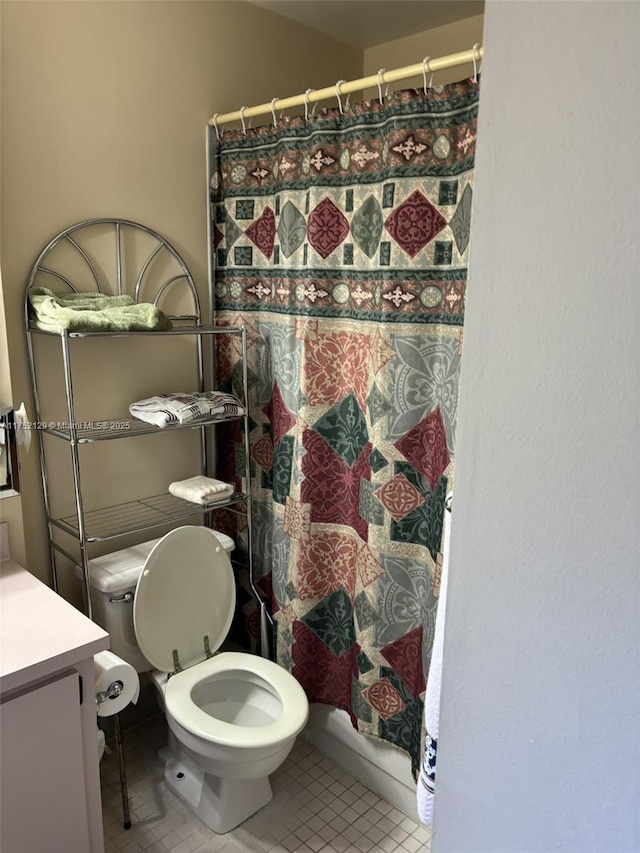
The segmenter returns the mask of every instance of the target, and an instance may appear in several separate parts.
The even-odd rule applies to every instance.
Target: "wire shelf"
[[[244,493],[236,491],[225,500],[203,505],[193,503],[166,493],[95,510],[84,512],[85,540],[89,542],[103,541],[123,535],[174,522],[178,519],[182,519],[201,514],[246,501],[248,496]],[[53,524],[76,538],[81,538],[76,513],[63,517],[49,519]]]
[[[195,335],[208,335],[237,334],[241,332],[241,327],[233,327],[198,325],[177,326],[169,330],[147,330],[107,331],[82,331],[70,332],[65,329],[55,330],[42,329],[30,324],[26,327],[28,333],[58,337],[80,338],[91,337],[105,338],[114,337],[128,337],[132,336],[154,338],[164,336]]]
[[[244,419],[244,413],[232,416],[221,415],[199,420],[184,424],[170,424],[162,427],[128,416],[82,422],[76,424],[76,436],[79,444],[91,443],[99,441],[134,437],[151,434],[156,435],[182,429],[197,429],[214,425]],[[40,431],[67,441],[72,441],[71,431],[68,424],[50,421],[39,425]]]

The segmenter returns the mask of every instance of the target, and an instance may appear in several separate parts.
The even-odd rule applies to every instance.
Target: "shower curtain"
[[[255,129],[211,135],[211,234],[215,291],[215,323],[247,327],[251,425],[253,548],[257,585],[271,604],[275,624],[277,660],[300,681],[310,700],[345,709],[357,730],[408,751],[415,770],[420,764],[423,700],[433,638],[445,494],[451,486],[478,106],[478,85],[471,80],[432,90],[408,90],[316,116],[287,118]],[[218,432],[219,476],[241,483],[244,446],[238,426]],[[241,355],[231,336],[217,343],[217,384],[240,389]]]

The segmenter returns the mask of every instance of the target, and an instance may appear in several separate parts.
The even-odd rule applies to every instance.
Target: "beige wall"
[[[364,55],[364,72],[366,76],[374,74],[381,68],[392,69],[416,63],[428,56],[438,57],[472,48],[475,43],[482,43],[484,15],[478,15],[389,42],[367,49]],[[434,77],[434,86],[457,81],[473,75],[473,64],[438,72]],[[402,88],[415,85],[423,86],[423,77],[419,77],[396,85]]]
[[[211,114],[325,85],[326,81],[360,76],[363,53],[245,2],[10,2],[2,2],[2,268],[14,401],[26,400],[33,418],[22,317],[23,290],[29,269],[41,247],[60,229],[89,217],[114,216],[141,221],[169,237],[189,264],[203,298],[206,294],[206,191],[204,149],[206,120]],[[48,579],[48,558],[37,454],[33,444],[29,454],[21,453],[23,494],[9,517],[12,543],[21,539],[19,511],[21,500],[28,567],[38,576]],[[141,447],[144,438],[112,444]],[[109,489],[117,494],[117,483],[108,483]]]

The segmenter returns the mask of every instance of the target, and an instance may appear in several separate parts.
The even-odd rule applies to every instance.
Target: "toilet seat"
[[[305,725],[308,715],[308,702],[302,687],[291,674],[270,660],[247,653],[227,652],[212,656],[227,636],[235,610],[235,580],[228,555],[214,533],[206,527],[183,527],[173,530],[157,543],[147,558],[136,587],[133,613],[136,638],[144,655],[158,671],[171,673],[164,690],[164,702],[167,715],[187,732],[205,741],[242,750],[263,747],[272,748],[295,736]],[[203,700],[214,706],[223,714],[232,703],[221,684],[215,685],[216,681],[231,681],[250,691],[253,687],[271,694],[278,702],[277,719],[265,724],[247,724],[228,722],[201,707],[194,698],[198,692],[211,693]],[[252,706],[249,701],[243,707],[250,710]],[[267,711],[262,716],[274,716]]]
[[[291,674],[274,662],[248,653],[225,652],[174,675],[167,682],[164,696],[166,710],[181,727],[205,740],[227,746],[246,749],[273,746],[298,733],[305,725],[308,715],[308,702],[303,689]],[[275,723],[259,726],[245,726],[228,723],[210,715],[196,704],[191,695],[197,686],[216,676],[235,672],[258,676],[276,694],[282,707],[281,713]]]
[[[147,558],[138,580],[134,597],[133,613],[135,636],[142,652],[152,666],[161,671],[170,672],[192,666],[206,659],[207,655],[216,651],[227,636],[234,614],[236,597],[234,575],[228,555],[213,531],[205,527],[185,526],[173,530],[156,543]]]

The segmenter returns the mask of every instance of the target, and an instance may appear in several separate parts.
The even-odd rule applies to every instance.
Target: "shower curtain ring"
[[[221,136],[219,130],[217,120],[219,113],[215,113],[212,118],[214,128],[217,139],[219,141],[221,140]]]
[[[377,82],[379,94],[379,100],[382,105],[384,101],[382,90],[382,76],[385,72],[386,69],[382,68],[377,71]]]
[[[309,114],[308,110],[309,104],[309,95],[315,90],[309,87],[305,92],[304,96],[305,118],[305,122],[309,122]]]
[[[340,113],[344,116],[344,111],[341,100],[340,91],[340,86],[347,81],[343,80],[339,80],[335,86],[336,95],[338,102]]]
[[[240,109],[240,118],[242,125],[242,129],[245,136],[247,135],[247,130],[245,122],[244,114],[247,108],[246,106],[241,106]]]
[[[423,72],[424,94],[427,95],[427,81],[426,77],[428,69],[428,67],[431,57],[427,55],[422,62]],[[432,71],[429,83],[429,88],[433,87],[432,86],[434,73]]]
[[[273,123],[274,127],[277,127],[277,121],[275,109],[275,104],[279,99],[279,97],[274,97],[271,101],[271,110],[273,119]]]
[[[472,50],[472,54],[474,70],[473,79],[474,84],[478,82],[477,77],[477,65],[476,50],[480,47],[480,43],[474,43]]]

